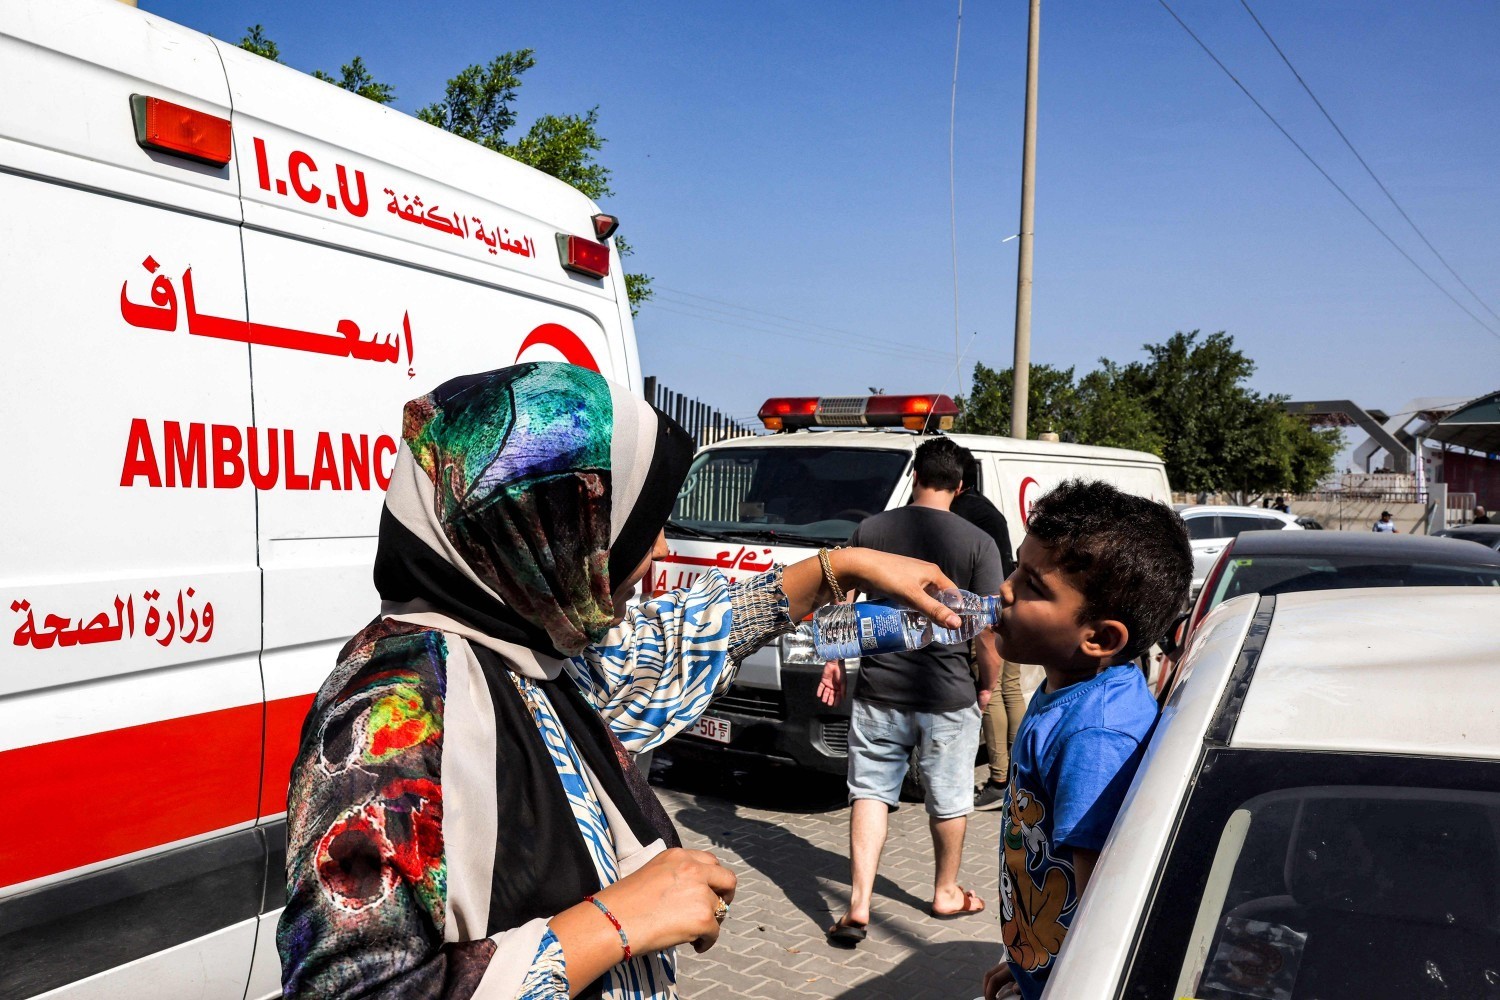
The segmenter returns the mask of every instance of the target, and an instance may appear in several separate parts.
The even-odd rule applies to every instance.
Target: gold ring
[[[729,904],[722,898],[718,898],[714,913],[715,921],[721,924],[727,915],[729,908]]]

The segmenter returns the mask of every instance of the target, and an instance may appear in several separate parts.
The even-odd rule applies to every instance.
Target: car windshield
[[[1287,555],[1231,557],[1210,599],[1209,609],[1232,598],[1248,593],[1277,594],[1306,591],[1376,587],[1429,586],[1500,586],[1500,567],[1385,561],[1371,554],[1356,555],[1304,556]]]
[[[1138,942],[1124,997],[1208,1000],[1362,1000],[1375,997],[1493,997],[1500,982],[1500,803],[1495,762],[1319,752],[1210,750],[1203,761]]]
[[[842,544],[847,541],[857,524],[868,516],[886,509],[910,461],[910,452],[869,448],[823,447],[744,447],[709,450],[696,456],[676,503],[667,531],[676,538],[697,535]]]

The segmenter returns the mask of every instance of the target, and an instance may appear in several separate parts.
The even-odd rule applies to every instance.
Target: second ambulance
[[[698,453],[667,529],[671,554],[654,567],[653,591],[689,586],[705,569],[715,568],[732,580],[810,556],[820,547],[845,544],[861,519],[910,502],[912,455],[927,435],[950,429],[959,407],[946,394],[771,398],[760,408],[760,419],[774,435],[734,439],[707,446]],[[747,657],[732,687],[693,728],[670,744],[678,753],[794,764],[836,774],[845,772],[849,723],[848,707],[830,708],[817,701],[815,691],[823,666],[804,630]],[[1006,516],[1013,544],[1019,548],[1030,508],[1037,498],[1065,478],[1106,479],[1126,492],[1170,503],[1170,489],[1162,461],[1152,454],[1118,449],[980,435],[949,434],[977,459],[975,487]]]

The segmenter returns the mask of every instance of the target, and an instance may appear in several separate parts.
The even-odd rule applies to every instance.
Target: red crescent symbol
[[[1029,487],[1039,485],[1037,481],[1033,478],[1028,476],[1021,481],[1019,492],[1019,508],[1023,526],[1025,526],[1029,520],[1029,509],[1026,498]]]
[[[551,347],[563,355],[567,362],[596,372],[600,371],[598,364],[580,337],[568,328],[559,324],[548,323],[536,327],[522,342],[516,356],[516,363],[533,346],[542,345]]]

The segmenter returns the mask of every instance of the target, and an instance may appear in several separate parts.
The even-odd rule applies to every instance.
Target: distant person
[[[853,947],[866,938],[875,878],[887,831],[888,813],[896,808],[912,751],[921,746],[918,762],[935,854],[934,888],[930,911],[936,918],[983,912],[984,900],[957,883],[968,816],[973,810],[973,774],[980,734],[980,715],[995,685],[1000,664],[994,634],[987,630],[975,641],[979,662],[979,684],[969,670],[969,644],[931,644],[919,649],[862,658],[852,709],[848,748],[848,783],[850,803],[851,893],[848,909],[825,931],[830,942]],[[950,511],[963,479],[963,449],[949,438],[939,437],[922,444],[914,454],[914,490],[911,504],[868,517],[856,529],[849,544],[896,554],[920,553],[963,589],[985,595],[999,594],[1004,578],[999,550],[992,537]],[[836,705],[845,697],[844,662],[832,660],[826,667],[817,694],[825,704]]]
[[[1488,517],[1486,509],[1481,505],[1476,505],[1474,509],[1474,516],[1471,522],[1473,524],[1488,524],[1492,523]]]
[[[1391,512],[1387,511],[1382,511],[1378,521],[1373,525],[1372,530],[1378,533],[1399,533],[1393,521]]]
[[[1285,496],[1277,496],[1273,505],[1275,510],[1284,513],[1290,513],[1290,508]]]
[[[1128,494],[1107,483],[1069,480],[1040,498],[1031,512],[1017,570],[1003,587],[1004,609],[996,629],[1004,659],[1042,664],[1048,680],[1033,696],[1014,747],[1001,836],[1003,940],[1007,957],[986,974],[983,986],[985,1000],[1006,996],[1039,999],[1145,748],[1158,713],[1141,671],[1130,662],[1164,634],[1186,600],[1192,575],[1192,553],[1182,520],[1167,505]]]
[[[985,783],[975,789],[975,809],[982,812],[998,809],[1003,802],[1009,767],[1010,749],[1025,711],[1026,704],[1021,682],[1020,664],[1003,660],[998,680],[984,709],[981,729],[988,756],[989,775]],[[1006,519],[1001,511],[976,488],[979,482],[979,464],[968,449],[963,449],[965,473],[959,491],[951,507],[952,511],[988,533],[995,541],[999,550],[1004,576],[1008,578],[1016,567]]]

